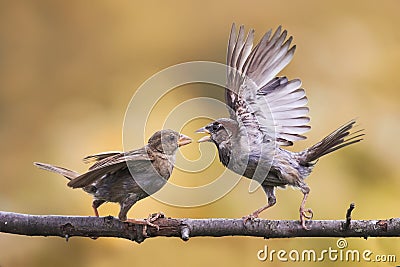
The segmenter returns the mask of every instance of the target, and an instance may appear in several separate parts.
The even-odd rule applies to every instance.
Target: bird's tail
[[[351,131],[356,122],[355,120],[351,120],[351,121],[345,124],[327,136],[319,142],[311,147],[303,151],[298,154],[299,158],[300,164],[305,165],[309,165],[311,164],[321,157],[327,154],[347,146],[358,142],[362,140],[362,136],[364,136],[363,130]]]
[[[48,164],[36,162],[34,162],[34,165],[39,168],[45,170],[59,174],[63,175],[65,177],[69,180],[71,180],[79,176],[80,174],[74,171],[66,169],[61,167],[55,166]]]
[[[56,166],[48,164],[36,162],[34,162],[34,165],[39,168],[45,170],[59,174],[63,175],[65,177],[69,180],[72,180],[80,176],[80,174],[74,171],[66,169],[66,168]],[[90,194],[94,195],[96,192],[96,187],[92,185],[89,185],[82,188],[83,190],[84,191]]]

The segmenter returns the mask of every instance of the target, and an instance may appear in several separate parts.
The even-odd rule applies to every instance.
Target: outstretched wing
[[[139,169],[149,168],[152,166],[152,162],[154,159],[147,152],[146,147],[140,149],[124,153],[112,153],[113,155],[103,158],[98,161],[92,166],[90,167],[89,171],[71,180],[67,185],[74,188],[81,188],[91,184],[101,178],[105,175],[113,173],[129,166],[134,169],[141,168]]]
[[[294,141],[307,138],[301,135],[310,129],[308,116],[307,100],[304,90],[301,86],[301,81],[297,79],[289,80],[285,77],[275,77],[292,59],[296,46],[290,46],[293,38],[287,38],[287,30],[282,31],[280,25],[273,35],[271,30],[266,33],[258,44],[253,49],[254,30],[250,30],[246,38],[243,25],[237,34],[235,24],[233,24],[228,44],[227,61],[228,68],[227,75],[226,103],[230,113],[231,118],[239,121],[251,135],[263,138],[267,136],[276,140],[279,145],[292,145]]]

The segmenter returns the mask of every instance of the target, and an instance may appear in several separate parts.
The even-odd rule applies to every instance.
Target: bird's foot
[[[147,225],[154,227],[158,230],[159,230],[159,226],[155,224],[152,223],[156,221],[156,220],[160,218],[164,218],[165,216],[166,215],[162,212],[158,212],[156,213],[150,214],[146,220],[148,223]]]
[[[246,216],[242,217],[243,222],[245,225],[248,221],[253,222],[257,219],[258,219],[259,214],[255,212],[251,214]]]
[[[311,220],[313,217],[313,212],[311,208],[305,209],[304,207],[300,207],[300,222],[303,228],[303,229],[307,230],[311,230],[305,225],[306,219],[307,219]]]
[[[127,219],[125,222],[141,225],[143,225],[142,233],[144,237],[148,237],[147,232],[147,228],[148,226],[153,227],[157,229],[158,232],[159,230],[159,226],[153,223],[155,221],[159,218],[165,217],[163,213],[155,213],[157,214],[152,214],[146,219]]]

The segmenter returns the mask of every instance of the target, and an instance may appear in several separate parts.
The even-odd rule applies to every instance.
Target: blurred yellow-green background
[[[311,188],[308,206],[313,208],[316,219],[343,219],[349,203],[356,202],[353,219],[381,219],[400,217],[399,203],[400,175],[398,136],[400,132],[400,31],[400,1],[380,1],[114,1],[0,1],[0,210],[36,214],[92,215],[91,197],[81,191],[67,188],[62,177],[38,170],[32,165],[33,161],[49,162],[80,171],[86,170],[80,159],[88,154],[110,150],[122,150],[122,125],[125,111],[134,92],[149,77],[167,67],[188,61],[205,60],[224,63],[227,38],[232,22],[254,28],[258,40],[266,30],[281,25],[289,31],[298,47],[293,61],[282,73],[291,78],[301,77],[308,94],[312,129],[307,138],[292,149],[299,150],[312,144],[341,124],[356,116],[367,134],[365,141],[322,159],[307,181]],[[87,266],[134,265],[175,266],[186,265],[255,266],[259,265],[282,266],[299,264],[288,262],[259,262],[255,254],[266,245],[271,249],[300,250],[313,248],[321,250],[336,246],[336,238],[304,238],[267,240],[249,237],[195,238],[186,243],[174,238],[155,238],[138,245],[126,240],[101,238],[95,241],[88,238],[72,238],[68,243],[61,238],[30,237],[0,234],[0,266]],[[169,216],[199,218],[216,217],[239,218],[265,204],[266,198],[261,189],[251,195],[247,193],[249,182],[243,179],[234,190],[216,202],[198,208],[182,208],[165,205],[150,198],[138,202],[128,215],[142,219],[152,212],[163,211]],[[263,214],[262,218],[279,219],[297,219],[301,193],[289,188],[277,191],[277,205]],[[400,243],[398,238],[371,238],[367,240],[349,238],[349,249],[370,249],[376,254],[395,254],[400,263]],[[160,108],[160,119],[171,107],[192,96],[222,97],[222,92],[195,85],[167,99],[164,110]],[[210,179],[210,175],[189,174],[176,170],[170,180],[176,183],[196,184],[203,179]],[[200,156],[198,144],[193,144],[181,150],[192,161]],[[207,121],[189,122],[183,129],[184,133],[194,138],[199,138],[193,131]],[[117,204],[106,204],[99,209],[101,215],[117,215],[119,208]],[[211,169],[217,174],[224,170],[216,160]],[[332,262],[304,263],[308,266],[322,265],[330,266]],[[215,152],[210,144],[201,146],[203,151]],[[394,266],[394,263],[369,263],[373,266]],[[365,263],[346,263],[361,266]]]

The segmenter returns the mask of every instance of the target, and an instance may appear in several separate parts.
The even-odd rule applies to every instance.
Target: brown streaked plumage
[[[114,202],[119,203],[121,208],[118,217],[121,221],[126,221],[139,222],[136,220],[127,220],[127,214],[130,208],[138,201],[160,190],[166,183],[172,173],[175,162],[176,152],[179,146],[185,145],[190,143],[191,139],[184,135],[171,130],[162,130],[155,133],[149,140],[147,145],[139,149],[126,152],[107,152],[89,156],[84,158],[84,162],[95,162],[86,173],[81,174],[64,168],[42,163],[35,162],[34,165],[42,169],[60,174],[69,179],[68,186],[74,188],[81,188],[94,197],[92,206],[95,212],[96,216],[98,216],[97,208],[105,202]]]

